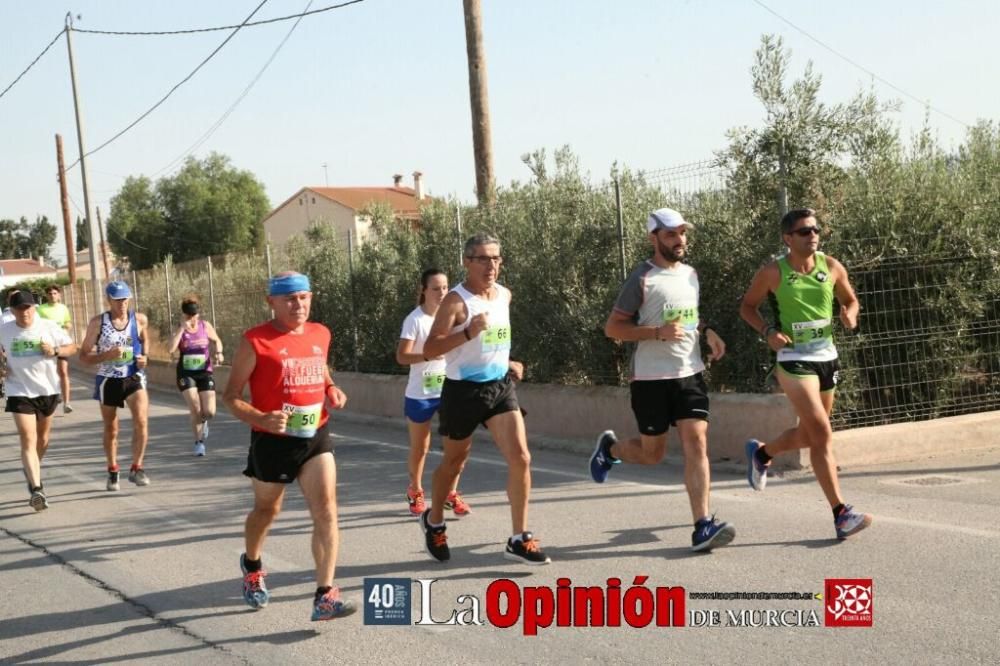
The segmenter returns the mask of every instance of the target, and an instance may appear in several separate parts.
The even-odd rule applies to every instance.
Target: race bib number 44
[[[699,316],[698,307],[696,306],[676,307],[664,306],[663,313],[663,322],[666,323],[680,320],[680,324],[687,330],[692,330],[697,328],[699,321]]]
[[[509,324],[491,326],[482,332],[482,348],[484,352],[491,352],[496,351],[509,350],[511,346],[511,328]]]
[[[305,406],[293,405],[285,403],[282,409],[288,416],[285,431],[285,435],[304,438],[311,438],[316,434],[322,411],[322,403]]]

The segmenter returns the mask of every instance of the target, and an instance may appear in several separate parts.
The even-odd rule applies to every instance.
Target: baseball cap
[[[650,213],[647,223],[647,232],[654,232],[657,228],[670,229],[674,229],[682,226],[693,227],[691,223],[685,220],[681,214],[675,210],[668,208],[661,208]]]
[[[13,294],[10,299],[10,307],[13,309],[27,305],[36,305],[37,303],[32,293],[26,290],[20,290]]]
[[[113,281],[108,284],[105,291],[109,299],[116,300],[131,298],[132,294],[128,284],[122,281]]]

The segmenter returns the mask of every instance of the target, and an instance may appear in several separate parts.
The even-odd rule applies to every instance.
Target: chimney
[[[422,173],[418,171],[414,171],[413,173],[415,196],[416,200],[424,200],[424,195],[422,177]]]
[[[399,173],[393,173],[392,176],[392,187],[403,187],[403,174]]]

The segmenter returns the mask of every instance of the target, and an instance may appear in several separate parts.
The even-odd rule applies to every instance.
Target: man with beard
[[[728,544],[735,538],[735,528],[709,514],[710,471],[707,453],[709,398],[702,374],[705,367],[700,355],[699,337],[703,333],[711,351],[710,360],[720,360],[725,353],[725,344],[712,328],[699,321],[699,285],[697,271],[682,262],[687,253],[687,233],[691,226],[675,209],[664,208],[651,212],[647,222],[648,237],[654,249],[653,257],[638,265],[625,281],[605,326],[606,336],[635,344],[630,363],[631,404],[640,433],[639,437],[620,442],[611,430],[601,434],[590,460],[590,471],[595,482],[603,484],[614,464],[624,462],[652,465],[659,463],[665,456],[669,426],[677,427],[685,458],[684,476],[695,528],[692,537],[692,551],[705,551]]]

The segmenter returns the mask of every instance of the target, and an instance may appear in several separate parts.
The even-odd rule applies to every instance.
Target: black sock
[[[35,487],[31,487],[31,492],[40,491],[44,490],[42,485],[39,485]]]
[[[314,598],[317,600],[332,589],[332,586],[321,586],[317,587]]]
[[[841,503],[842,504],[837,504],[833,509],[833,514],[835,519],[839,517],[839,514],[841,511],[845,506],[845,505]]]
[[[255,560],[251,560],[244,554],[243,563],[248,573],[257,572],[262,569],[262,559]]]
[[[772,459],[772,456],[768,455],[765,450],[765,446],[761,446],[756,450],[755,455],[758,462],[763,465],[767,465]]]

